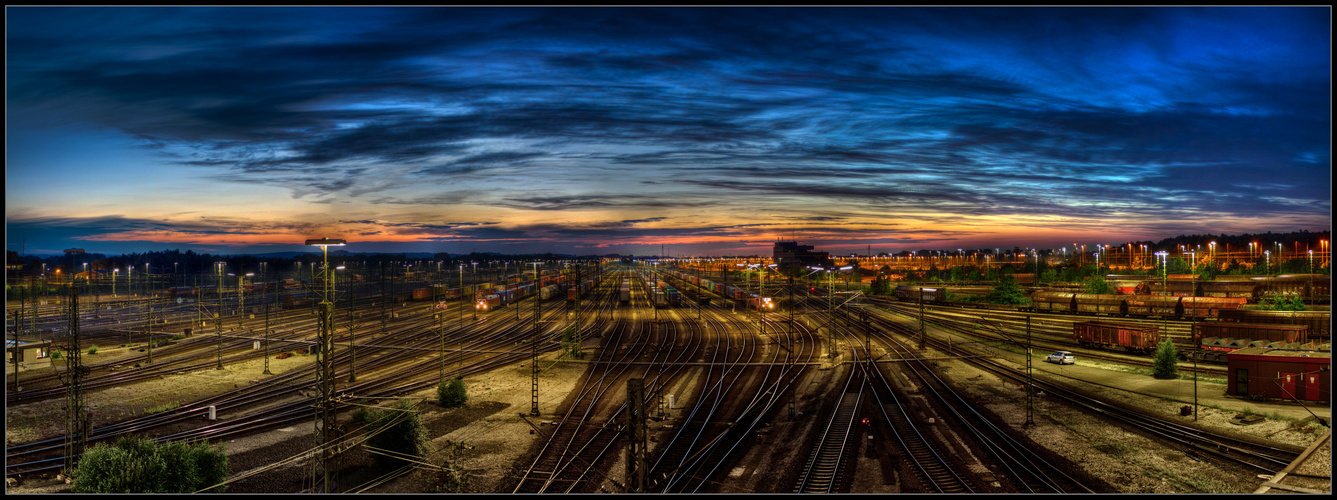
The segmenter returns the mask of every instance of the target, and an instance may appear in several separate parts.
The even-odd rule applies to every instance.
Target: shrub
[[[92,346],[88,349],[87,354],[92,355],[96,354],[99,350],[98,346],[94,345],[95,346]]]
[[[461,377],[456,377],[448,381],[443,381],[438,385],[437,392],[438,404],[445,408],[456,408],[461,406],[468,400],[467,389]]]
[[[361,424],[365,424],[370,421],[371,411],[366,407],[357,407],[351,413],[351,417],[353,422]]]
[[[370,448],[376,448],[385,452],[373,452],[372,455],[377,467],[388,470],[400,467],[408,463],[407,459],[387,455],[383,453],[399,454],[416,457],[420,460],[430,452],[427,433],[415,403],[403,398],[387,409],[370,409],[369,437],[364,445]]]
[[[58,350],[53,349],[50,354],[50,358],[53,359],[61,359],[63,356],[62,352]]]
[[[1176,378],[1178,369],[1177,362],[1177,351],[1168,337],[1157,348],[1154,356],[1153,377],[1159,379],[1169,379]]]
[[[82,456],[73,476],[72,490],[81,493],[191,493],[225,481],[230,472],[227,456],[221,446],[211,446],[203,442],[188,443],[176,442],[157,444],[146,438],[123,436],[111,445],[97,444]],[[210,492],[222,492],[226,486],[220,486]]]

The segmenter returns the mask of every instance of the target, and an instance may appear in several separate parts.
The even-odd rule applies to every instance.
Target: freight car
[[[1195,322],[1195,339],[1201,350],[1200,359],[1223,362],[1227,353],[1241,348],[1250,347],[1301,348],[1301,344],[1311,341],[1309,325],[1279,325],[1224,322]]]
[[[1073,323],[1073,339],[1083,346],[1097,346],[1106,348],[1119,347],[1129,351],[1145,354],[1154,350],[1160,341],[1159,327],[1152,325],[1129,324],[1100,322]]]
[[[909,302],[940,303],[945,303],[947,299],[947,289],[939,287],[924,287],[904,286],[896,286],[894,295],[898,300]]]
[[[630,280],[624,279],[619,289],[619,296],[620,304],[624,305],[629,304],[630,300]]]
[[[1219,317],[1222,322],[1266,324],[1275,325],[1308,325],[1311,339],[1322,340],[1329,340],[1331,335],[1330,311],[1275,311],[1253,310],[1232,310],[1221,312]]]

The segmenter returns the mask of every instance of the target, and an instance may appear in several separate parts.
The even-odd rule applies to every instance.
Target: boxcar
[[[1155,349],[1160,341],[1159,327],[1152,325],[1128,324],[1100,322],[1073,323],[1073,339],[1083,346],[1120,347],[1133,352],[1147,353]]]

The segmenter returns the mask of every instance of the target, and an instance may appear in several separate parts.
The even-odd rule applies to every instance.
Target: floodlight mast
[[[315,403],[316,417],[315,436],[316,446],[320,451],[312,460],[312,482],[321,481],[319,486],[313,484],[313,492],[318,486],[321,492],[328,493],[332,484],[329,464],[332,458],[331,442],[334,438],[335,426],[335,417],[331,402],[334,388],[333,367],[330,361],[333,333],[333,308],[328,253],[328,246],[345,246],[347,241],[340,239],[321,238],[306,240],[305,244],[309,246],[318,246],[322,248],[323,260],[322,277],[324,282],[322,300],[318,305],[319,327],[316,350],[317,399]]]

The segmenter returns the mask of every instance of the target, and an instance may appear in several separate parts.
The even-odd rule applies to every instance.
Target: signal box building
[[[1260,396],[1275,400],[1320,402],[1331,405],[1330,351],[1308,351],[1276,349],[1261,347],[1237,349],[1227,355],[1228,373],[1228,383],[1227,394],[1240,397]]]

